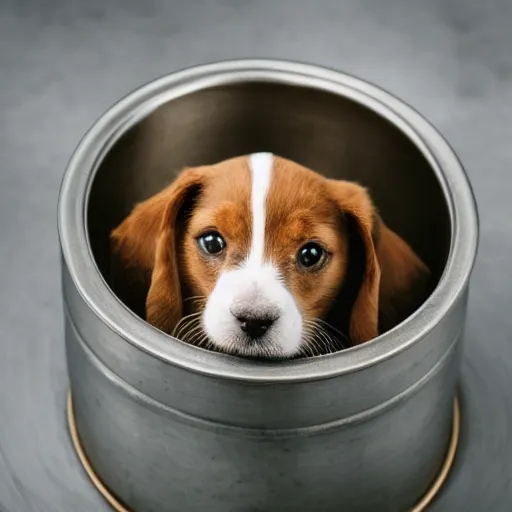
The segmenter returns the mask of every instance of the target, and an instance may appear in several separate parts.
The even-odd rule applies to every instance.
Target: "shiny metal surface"
[[[62,247],[67,357],[78,427],[85,450],[100,477],[120,499],[138,511],[222,510],[339,510],[340,504],[350,510],[403,510],[413,505],[427,489],[442,464],[450,433],[452,400],[458,376],[469,279],[477,245],[477,220],[472,194],[456,156],[434,129],[409,107],[379,89],[345,75],[310,66],[274,61],[238,61],[200,67],[165,77],[129,95],[101,118],[81,143],[70,164],[60,193],[59,224]],[[437,289],[416,314],[392,331],[363,346],[320,358],[282,363],[256,363],[208,352],[176,341],[145,324],[113,295],[108,287],[108,232],[136,202],[158,190],[178,168],[259,150],[272,151],[294,159],[328,175],[358,180],[369,187],[386,221],[409,241],[440,277]]]

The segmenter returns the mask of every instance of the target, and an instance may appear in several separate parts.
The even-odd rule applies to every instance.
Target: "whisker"
[[[184,329],[186,329],[189,325],[195,321],[198,321],[200,316],[202,312],[201,311],[199,312],[193,313],[182,318],[177,324],[173,331],[173,336],[178,338],[182,333]]]
[[[300,348],[299,349],[298,356],[301,357],[314,357],[314,354],[309,344],[309,338],[305,338]]]
[[[187,321],[192,318],[194,318],[201,314],[201,311],[198,311],[185,316],[180,319],[176,325],[174,331],[176,331],[178,327]]]
[[[198,347],[204,348],[203,345],[207,343],[208,339],[207,335],[203,332],[200,332],[196,333],[192,340],[191,339],[190,343]]]
[[[329,354],[337,351],[341,349],[345,348],[345,344],[341,340],[348,340],[347,336],[326,322],[320,319],[304,319],[305,337],[305,343],[306,350],[303,352],[311,352],[312,356]],[[329,328],[340,336],[334,336],[326,329]]]
[[[188,297],[183,300],[184,302],[191,301],[206,301],[206,296],[190,296],[192,297]]]
[[[299,352],[301,352],[304,357],[314,357],[315,353],[313,349],[312,343],[312,339],[314,338],[315,333],[313,328],[309,324],[304,324],[304,334],[303,341],[300,348]]]
[[[313,335],[310,340],[310,344],[311,346],[316,352],[317,353],[313,352],[315,356],[317,355],[321,355],[322,351],[322,346],[318,339],[315,332]]]
[[[325,321],[321,319],[306,319],[305,322],[308,325],[312,327],[316,330],[320,330],[327,335],[330,341],[329,345],[333,344],[341,346],[340,349],[344,349],[351,345],[350,340],[348,336],[330,324]],[[332,334],[327,330],[328,328],[332,333]]]
[[[187,332],[188,333],[199,324],[199,319],[193,319],[186,324],[182,326],[182,327],[179,331],[176,336],[178,339],[182,339],[187,336]]]
[[[311,338],[311,346],[313,350],[313,357],[320,356],[325,352],[325,342],[318,335],[317,329],[316,331],[315,329]]]
[[[189,337],[189,335],[194,333],[198,328],[202,328],[200,318],[196,318],[186,323],[188,324],[182,328],[180,335],[182,340]]]
[[[305,330],[306,338],[306,347],[307,356],[314,357],[322,353],[322,346],[317,336],[317,326],[311,322],[305,324],[307,329]]]
[[[326,333],[322,332],[319,328],[316,333],[317,338],[322,345],[323,353],[331,353],[331,346],[332,342]]]
[[[202,348],[209,349],[211,343],[206,333],[203,333],[201,337],[198,341],[194,340],[195,341],[195,345]]]
[[[321,324],[338,335],[342,337],[342,339],[346,341],[350,344],[350,340],[348,336],[344,333],[322,319],[318,319],[314,320],[320,324]]]
[[[335,351],[338,340],[338,339],[329,332],[324,328],[321,326],[319,326],[318,332],[323,336],[325,337],[331,350],[334,349]]]
[[[329,335],[320,331],[318,333],[319,339],[320,337],[323,341],[323,354],[329,354],[333,352],[334,346],[333,340],[329,337]]]
[[[187,331],[181,339],[182,341],[189,342],[189,339],[199,332],[202,332],[202,325],[199,324]]]

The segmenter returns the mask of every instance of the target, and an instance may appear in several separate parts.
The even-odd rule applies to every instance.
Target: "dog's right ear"
[[[365,264],[361,284],[353,306],[350,321],[350,337],[353,344],[361,344],[378,336],[381,318],[383,318],[386,330],[391,328],[411,314],[427,296],[430,284],[430,270],[404,239],[386,226],[380,217],[366,189],[352,182],[330,180],[333,197],[338,206],[353,226],[364,248],[364,253],[360,256]]]
[[[149,323],[167,333],[171,333],[181,316],[183,308],[176,245],[177,223],[180,212],[190,199],[200,192],[206,178],[206,168],[199,167],[184,170],[172,184],[146,201],[137,205],[130,214],[111,234],[111,248],[113,259],[126,275],[144,276],[149,283],[149,289],[145,304],[146,319]]]

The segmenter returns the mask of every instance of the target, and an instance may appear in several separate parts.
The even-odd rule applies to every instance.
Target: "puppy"
[[[112,232],[111,241],[116,268],[121,271],[120,281],[138,282],[145,291],[145,317],[150,324],[185,341],[234,355],[274,359],[323,354],[368,341],[402,321],[418,307],[430,290],[429,270],[406,242],[384,224],[365,189],[355,183],[328,179],[292,161],[266,153],[228,159],[215,165],[185,169],[170,186],[141,204]]]

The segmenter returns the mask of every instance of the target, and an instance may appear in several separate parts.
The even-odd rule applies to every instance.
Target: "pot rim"
[[[461,163],[449,145],[436,129],[411,107],[387,92],[367,82],[346,74],[314,65],[288,61],[265,59],[241,59],[205,64],[167,75],[144,85],[126,96],[104,113],[86,134],[71,157],[61,185],[58,209],[58,229],[63,261],[77,290],[86,304],[100,320],[132,346],[171,365],[214,377],[256,382],[291,382],[327,378],[360,370],[388,359],[419,342],[432,331],[449,312],[466,288],[473,268],[478,246],[478,214],[472,189]],[[241,84],[250,82],[263,82],[317,89],[343,96],[365,106],[389,121],[414,143],[429,163],[441,186],[449,211],[451,226],[450,250],[443,273],[433,293],[415,313],[391,330],[364,344],[332,354],[305,359],[278,361],[254,361],[212,352],[182,342],[156,329],[137,316],[120,301],[102,277],[92,253],[87,230],[87,208],[90,190],[101,161],[118,139],[131,127],[162,105],[176,98],[216,86]]]

